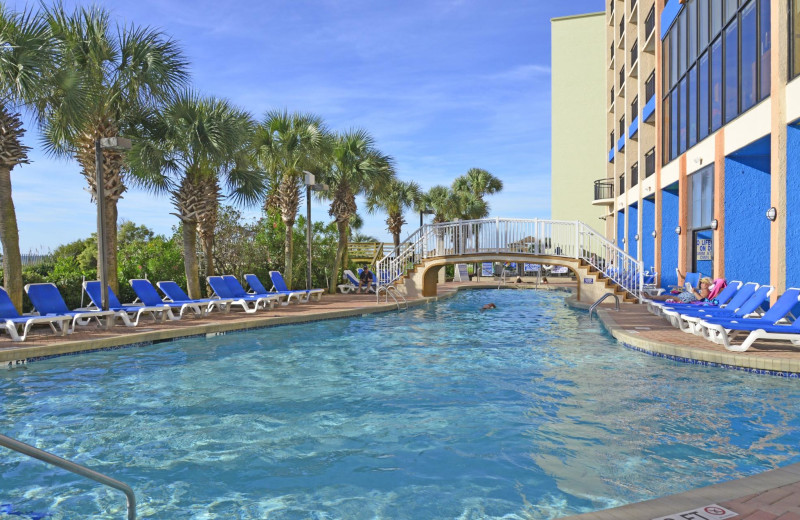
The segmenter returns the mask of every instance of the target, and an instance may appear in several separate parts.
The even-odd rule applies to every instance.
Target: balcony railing
[[[612,87],[610,90],[610,102],[613,106],[615,95],[614,97],[615,91],[615,90],[613,86]]]
[[[653,31],[655,27],[655,5],[653,5],[650,10],[645,20],[645,39],[647,39]]]
[[[645,83],[645,90],[646,100],[649,101],[655,94],[655,71],[653,71],[648,77]]]
[[[619,75],[619,84],[620,90],[623,88],[625,79],[625,69],[624,65],[623,65],[620,70]]]
[[[611,15],[613,16],[615,3],[615,0],[610,0],[609,5],[609,10]]]
[[[638,169],[638,162],[631,167],[631,188],[635,187],[638,183],[639,176]]]
[[[650,148],[652,149],[645,154],[645,178],[649,177],[655,173],[655,169],[656,164],[655,157],[655,148]]]
[[[632,12],[634,8],[637,4],[637,0],[633,0],[631,3],[631,10]]]
[[[625,22],[624,18],[620,21],[619,28],[619,33],[620,37],[623,37],[624,35],[624,26]]]
[[[615,47],[614,42],[612,42],[610,48],[610,56],[609,61],[611,61],[614,59],[615,53]]]
[[[630,61],[631,65],[632,65],[636,63],[638,58],[638,40],[636,40],[632,46],[630,52]]]
[[[637,117],[638,117],[639,106],[638,101],[638,95],[633,101],[631,104],[631,121],[632,121]]]
[[[623,174],[619,176],[619,193],[620,195],[624,193],[625,191],[625,178],[624,174]]]
[[[609,179],[599,179],[594,182],[594,201],[609,199],[614,199],[614,185],[613,180]]]
[[[613,130],[610,135],[610,145],[612,149],[615,147],[616,143],[615,137],[615,133]]]
[[[623,116],[619,121],[619,134],[624,137],[626,128],[625,125],[625,116]]]

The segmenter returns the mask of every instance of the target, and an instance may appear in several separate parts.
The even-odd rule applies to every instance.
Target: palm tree
[[[450,221],[461,217],[463,201],[463,197],[448,187],[439,185],[431,188],[422,198],[423,203],[419,206],[432,210],[434,212],[433,223],[441,223]]]
[[[235,203],[254,204],[264,193],[263,178],[259,172],[235,167],[236,160],[252,136],[254,123],[250,115],[225,101],[210,97],[202,97],[191,90],[179,94],[143,129],[142,136],[129,154],[129,163],[135,179],[146,187],[158,191],[168,191],[182,225],[184,260],[189,297],[200,298],[199,272],[197,258],[197,236],[199,231],[207,264],[206,275],[213,275],[213,230],[216,225],[219,206],[222,195],[221,181],[225,183]]]
[[[176,43],[159,31],[147,27],[125,26],[112,31],[109,12],[101,7],[77,8],[68,14],[60,2],[51,7],[44,7],[44,16],[64,55],[64,70],[73,71],[85,90],[82,112],[77,120],[64,110],[58,109],[49,114],[45,123],[45,139],[50,152],[76,159],[96,201],[95,162],[95,141],[100,138],[117,136],[128,131],[132,120],[148,109],[162,103],[186,84],[188,79],[187,64]],[[117,151],[103,150],[104,200],[98,202],[106,205],[105,237],[108,281],[117,290],[117,203],[127,189],[123,155]],[[58,105],[69,107],[69,102]],[[62,92],[61,101],[67,100]]]
[[[312,114],[276,110],[268,112],[255,132],[254,147],[258,164],[268,174],[269,190],[264,209],[275,208],[279,209],[286,228],[284,240],[285,268],[284,277],[288,285],[293,287],[293,229],[301,199],[300,184],[304,170],[312,169],[325,148],[328,132],[322,119]]]
[[[340,272],[343,267],[347,248],[350,222],[357,211],[356,195],[363,194],[370,196],[386,187],[394,179],[393,158],[383,154],[376,148],[374,138],[364,129],[353,129],[335,136],[333,140],[329,164],[321,178],[329,185],[330,191],[324,195],[332,200],[329,213],[335,220],[339,236],[333,274],[330,280],[330,292],[335,292],[337,282],[340,278]]]
[[[45,113],[51,106],[48,101],[54,87],[59,87],[65,93],[73,93],[79,85],[75,82],[63,82],[64,76],[56,74],[59,56],[57,45],[43,19],[26,10],[21,13],[14,13],[5,6],[0,4],[0,244],[2,248],[2,263],[5,288],[18,311],[22,311],[22,270],[17,220],[12,197],[11,172],[18,164],[29,164],[28,155],[29,148],[21,143],[25,132],[19,109],[28,108],[37,121],[41,121]],[[72,114],[77,109],[74,103],[64,107],[65,114]]]
[[[392,235],[395,248],[399,246],[402,227],[406,223],[402,213],[407,209],[420,206],[422,195],[420,187],[416,182],[410,182],[394,179],[385,188],[374,193],[367,199],[367,209],[371,213],[381,210],[385,211],[388,215],[386,222],[388,230]]]
[[[484,200],[484,196],[496,193],[502,190],[503,184],[501,180],[484,169],[476,168],[471,168],[466,174],[455,179],[453,186],[454,191],[471,195],[471,197],[465,198],[464,206],[469,210],[465,213],[465,218],[483,218],[488,216],[490,209],[488,204]]]

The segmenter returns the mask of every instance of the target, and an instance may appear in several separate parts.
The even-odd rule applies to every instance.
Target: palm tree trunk
[[[338,242],[334,265],[334,269],[329,284],[329,292],[333,294],[335,292],[340,279],[347,251],[347,245],[348,241],[347,237],[348,231],[348,223],[337,220],[336,224],[339,233]]]
[[[214,234],[207,234],[201,239],[202,243],[202,247],[206,262],[206,276],[215,276],[215,269],[213,253],[214,239]]]
[[[18,228],[11,190],[10,168],[2,167],[0,171],[0,241],[3,251],[3,284],[18,312],[22,312],[22,271]]]
[[[104,202],[106,204],[105,213],[105,221],[104,225],[105,229],[106,263],[105,268],[107,283],[115,293],[119,294],[117,265],[118,257],[118,249],[117,244],[118,240],[117,227],[117,220],[118,212],[116,200],[106,198]],[[98,253],[100,252],[100,242],[98,239]],[[98,260],[102,257],[98,254]]]
[[[298,210],[300,198],[300,193],[297,179],[286,173],[282,178],[279,186],[278,197],[281,210],[281,216],[286,228],[284,249],[285,257],[285,264],[283,276],[289,288],[293,288],[293,253],[294,249],[293,238],[293,228]]]
[[[185,270],[188,294],[190,298],[196,299],[201,297],[196,247],[197,245],[196,222],[184,221],[182,229],[183,247]]]

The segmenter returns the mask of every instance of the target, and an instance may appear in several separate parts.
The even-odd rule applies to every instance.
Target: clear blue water
[[[471,291],[447,301],[402,313],[322,322],[54,359],[0,373],[1,432],[106,473],[131,485],[138,495],[140,517],[152,519],[528,519],[551,518],[625,504],[751,474],[800,460],[799,386],[797,381],[676,363],[624,349],[583,314],[564,307],[562,294],[525,291]],[[51,518],[122,518],[123,495],[4,450],[0,462],[0,505],[0,518],[24,518],[47,512]],[[481,314],[477,309],[492,300],[499,309]]]

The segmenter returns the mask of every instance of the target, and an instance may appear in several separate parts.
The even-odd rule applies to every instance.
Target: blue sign
[[[482,265],[481,272],[481,276],[493,276],[494,274],[493,270],[494,266],[493,262],[483,262]]]

